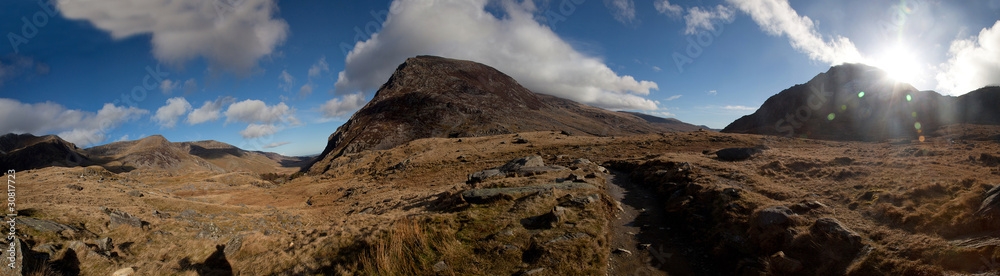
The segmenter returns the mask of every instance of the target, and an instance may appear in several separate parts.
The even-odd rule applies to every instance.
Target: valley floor
[[[996,274],[1000,269],[1000,198],[987,195],[1000,181],[1000,141],[987,136],[950,133],[920,141],[838,142],[699,131],[619,137],[574,136],[555,132],[537,132],[470,138],[424,138],[390,150],[368,152],[340,157],[331,171],[321,175],[306,175],[278,183],[262,180],[260,174],[139,170],[114,174],[100,167],[74,168],[52,167],[18,172],[19,237],[25,247],[25,268],[35,275],[108,275],[125,268],[142,275],[284,275],[288,274],[553,275],[581,274],[598,275],[857,275],[900,274],[915,275]],[[761,146],[768,149],[746,161],[721,161],[713,152],[724,148]]]

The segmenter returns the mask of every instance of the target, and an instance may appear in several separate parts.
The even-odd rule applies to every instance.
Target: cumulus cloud
[[[175,127],[179,117],[185,114],[193,108],[186,99],[182,97],[169,98],[166,105],[158,109],[152,119],[154,121],[158,123],[161,127],[170,128]]]
[[[635,5],[633,0],[604,0],[605,5],[611,13],[616,20],[624,24],[631,24],[635,21],[636,15]]]
[[[709,90],[711,91],[707,91],[708,96],[709,95],[712,95],[713,96],[718,94],[717,90]]]
[[[657,11],[662,14],[665,14],[672,17],[679,17],[683,12],[683,8],[678,5],[673,4],[669,3],[669,0],[654,0],[654,6]]]
[[[86,146],[104,142],[107,138],[107,134],[126,122],[138,119],[150,111],[133,107],[121,107],[107,102],[97,113],[86,111],[66,108],[60,104],[49,102],[31,104],[12,99],[0,98],[0,126],[0,133],[31,133],[37,135],[56,133],[62,138],[81,146]]]
[[[271,124],[289,120],[292,118],[293,110],[282,102],[276,105],[270,106],[259,100],[246,100],[229,105],[225,114],[227,123],[232,122],[257,123],[262,123]]]
[[[299,95],[299,97],[303,98],[309,95],[313,92],[313,88],[312,84],[307,84],[305,85],[304,85],[300,88],[298,93]]]
[[[960,95],[988,85],[1000,85],[1000,20],[991,27],[982,29],[978,35],[965,39],[960,39],[952,42],[948,53],[950,59],[940,66],[941,71],[936,76],[938,83],[937,88],[943,93],[953,95]]]
[[[643,97],[659,87],[652,81],[638,81],[630,76],[620,76],[603,63],[601,59],[587,55],[576,50],[547,27],[535,21],[532,8],[506,1],[501,6],[506,15],[499,18],[485,10],[489,0],[428,0],[424,1],[396,1],[392,3],[391,12],[380,33],[368,40],[357,43],[347,56],[344,71],[339,72],[335,92],[343,95],[374,90],[387,80],[397,66],[408,57],[426,54],[477,61],[491,66],[511,76],[532,91],[561,97],[604,108],[649,110],[656,109],[656,103]]]
[[[164,79],[160,84],[160,88],[161,92],[165,95],[170,95],[174,89],[178,87],[179,83],[173,81],[169,79]]]
[[[714,31],[714,26],[713,22],[723,21],[728,22],[733,22],[735,13],[732,9],[718,4],[714,9],[703,9],[699,7],[690,8],[684,18],[686,25],[685,34],[695,34],[702,31]]]
[[[213,101],[205,101],[202,106],[194,110],[188,114],[187,119],[188,124],[193,125],[211,121],[215,121],[221,118],[221,111],[223,106],[235,102],[235,98],[231,97],[221,97]]]
[[[241,136],[247,139],[257,138],[272,135],[278,131],[278,127],[273,124],[249,124],[245,129],[239,132]]]
[[[313,65],[312,65],[308,71],[308,74],[309,78],[313,78],[321,76],[321,74],[325,73],[330,71],[329,66],[326,60],[325,56],[323,56]]]
[[[57,6],[63,16],[70,19],[85,20],[102,30],[109,32],[114,39],[121,39],[136,35],[150,34],[152,38],[153,54],[160,61],[168,64],[179,65],[203,56],[213,67],[242,74],[250,73],[256,68],[259,59],[272,53],[287,37],[289,26],[283,19],[276,17],[277,9],[276,0],[205,1],[201,0],[150,0],[142,1],[90,0],[86,1],[60,0]]]
[[[196,91],[197,89],[197,82],[196,80],[192,78],[185,81],[183,87],[185,94],[190,94]]]
[[[273,148],[289,144],[292,142],[277,142],[269,144],[268,144],[261,147],[265,149]]]
[[[816,29],[812,20],[805,16],[799,16],[795,10],[791,8],[787,0],[727,0],[727,2],[739,10],[747,14],[767,33],[774,36],[786,36],[794,48],[799,51],[808,54],[811,59],[835,65],[847,62],[863,62],[862,56],[853,43],[846,37],[837,36],[829,40],[824,39]]]
[[[341,99],[335,98],[328,101],[320,108],[324,118],[339,118],[352,113],[365,105],[365,97],[360,93],[344,95]]]

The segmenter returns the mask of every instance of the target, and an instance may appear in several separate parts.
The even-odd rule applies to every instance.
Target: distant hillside
[[[996,87],[987,87],[959,97],[943,96],[933,91],[919,91],[910,85],[893,81],[880,69],[862,64],[846,64],[832,67],[829,71],[819,74],[807,83],[793,86],[767,99],[758,110],[731,123],[721,132],[760,134],[807,138],[841,140],[877,140],[895,138],[905,138],[914,139],[932,132],[946,125],[961,123],[1000,124],[1000,114],[996,108],[1000,103],[1000,90]]]
[[[171,142],[158,134],[134,141],[122,141],[89,148],[85,151],[96,160],[108,167],[143,168],[161,169],[173,171],[182,170],[203,170],[225,172],[274,172],[277,167],[292,167],[307,162],[308,158],[292,157],[286,157],[278,154],[247,151],[231,145],[217,141]]]
[[[614,112],[577,103],[570,100],[534,93],[523,87],[510,77],[495,69],[475,62],[430,56],[418,56],[407,60],[399,66],[387,82],[380,87],[373,99],[330,136],[327,147],[307,171],[320,174],[328,169],[332,160],[344,154],[370,150],[389,149],[419,138],[481,136],[533,131],[557,130],[582,135],[606,136],[695,130],[699,127],[674,120],[663,119],[655,123],[631,113]]]
[[[0,168],[19,170],[23,170],[53,166],[71,167],[80,165],[89,161],[82,150],[81,150],[74,144],[66,141],[55,135],[48,135],[39,137],[29,134],[16,134],[10,133],[0,136]]]

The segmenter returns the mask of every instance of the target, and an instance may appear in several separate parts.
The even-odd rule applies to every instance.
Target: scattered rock
[[[794,225],[795,220],[792,216],[796,216],[794,212],[788,208],[783,206],[773,206],[761,210],[755,213],[752,218],[749,233],[750,239],[763,250],[768,253],[780,250],[790,243],[795,233],[790,227]]]
[[[495,169],[489,169],[477,172],[476,172],[469,175],[468,183],[472,184],[482,182],[490,179],[503,177],[505,174],[500,171],[501,170]]]
[[[449,269],[449,266],[442,260],[433,265],[433,271],[438,273],[441,272],[445,271]]]
[[[38,231],[45,232],[60,232],[66,230],[71,230],[76,231],[77,229],[71,226],[51,221],[32,218],[16,218],[15,220],[17,224],[21,225],[25,225],[30,227]]]
[[[100,207],[101,211],[109,215],[110,220],[109,227],[113,228],[119,225],[126,225],[138,228],[142,228],[142,226],[146,223],[139,218],[123,211],[111,209],[104,207]]]
[[[112,239],[109,237],[104,237],[106,238],[97,239],[95,242],[98,248],[101,252],[109,252],[113,250],[114,249],[114,245]]]
[[[564,190],[579,189],[588,189],[597,190],[595,186],[585,183],[556,183],[552,184],[546,184],[517,187],[498,188],[478,189],[473,189],[467,190],[461,193],[462,198],[467,202],[478,204],[488,203],[497,200],[506,198],[511,199],[533,193],[555,190],[556,189]]]
[[[511,143],[516,144],[526,144],[530,142],[529,140],[520,137],[518,138],[517,138]]]
[[[1000,229],[1000,185],[996,185],[985,193],[985,198],[982,202],[979,208],[975,214],[982,223],[989,229]]]
[[[145,195],[141,192],[136,190],[133,190],[126,193],[129,195],[135,197],[142,197]]]
[[[372,207],[368,207],[364,209],[361,211],[357,213],[359,214],[366,214],[374,210],[373,209]]]
[[[834,165],[840,165],[844,166],[853,164],[855,160],[849,157],[838,157],[834,159],[830,162],[830,163]]]
[[[785,275],[794,274],[802,270],[803,266],[801,262],[797,260],[790,258],[786,257],[784,252],[780,251],[772,255],[771,255],[768,261],[768,271],[775,274],[781,275]]]
[[[514,172],[523,167],[541,167],[545,166],[544,161],[541,156],[534,155],[515,159],[509,162],[504,165],[497,168],[500,172]]]
[[[66,185],[65,187],[70,189],[78,191],[82,191],[84,188],[81,186],[74,184],[69,184],[71,185]]]
[[[830,241],[836,244],[829,244],[848,249],[848,251],[855,251],[860,250],[862,245],[861,238],[858,234],[845,227],[837,220],[833,218],[821,218],[816,220],[810,228],[810,233],[819,235],[829,241]]]
[[[762,153],[762,150],[758,148],[728,148],[717,151],[716,154],[720,160],[727,161],[741,161],[746,160],[751,158],[755,155]]]
[[[227,242],[225,246],[224,253],[227,257],[232,258],[238,253],[242,246],[244,241],[245,235],[238,235],[233,237]]]
[[[987,153],[982,153],[979,160],[981,162],[985,165],[988,166],[994,166],[1000,164],[1000,157],[997,157]]]
[[[131,276],[135,274],[135,270],[133,268],[129,267],[128,268],[124,268],[116,271],[111,275],[113,276]]]
[[[572,136],[573,134],[571,132],[564,130],[563,129],[560,133],[560,134],[568,136]]]
[[[545,271],[545,268],[543,267],[539,267],[541,268],[537,268],[529,270],[528,270],[521,274],[522,275],[526,276],[529,275],[533,275],[540,274]]]
[[[525,166],[518,169],[513,173],[520,176],[532,176],[546,173],[551,172],[556,172],[561,171],[568,170],[568,168],[562,166],[556,165],[552,165],[548,166]]]
[[[619,254],[632,255],[632,252],[628,250],[621,248],[617,248],[612,251],[613,254]]]
[[[638,247],[639,249],[646,250],[650,248],[651,246],[651,244],[647,243],[643,243],[645,244],[639,244]]]
[[[819,201],[813,200],[807,200],[800,203],[792,205],[789,208],[797,213],[804,213],[816,209],[820,209],[828,207]]]

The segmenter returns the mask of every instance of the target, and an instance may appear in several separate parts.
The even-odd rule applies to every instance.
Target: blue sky
[[[639,0],[483,0],[309,1],[252,0],[46,1],[18,0],[0,3],[0,29],[6,37],[0,44],[0,132],[55,134],[84,147],[160,134],[172,141],[216,140],[253,150],[273,151],[291,156],[320,153],[332,132],[371,98],[374,91],[407,56],[430,54],[479,61],[504,71],[535,92],[555,95],[610,109],[639,111],[717,128],[754,111],[768,97],[843,62],[862,62],[878,66],[919,88],[956,96],[982,86],[1000,84],[1000,1],[798,0],[647,1]]]

